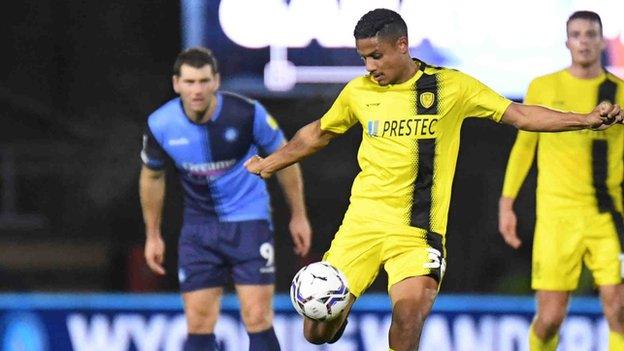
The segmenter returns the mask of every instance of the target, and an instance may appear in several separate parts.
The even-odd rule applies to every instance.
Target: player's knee
[[[208,333],[213,331],[216,323],[217,316],[212,314],[209,309],[197,308],[191,308],[187,307],[185,310],[189,333]]]
[[[258,304],[244,308],[241,312],[241,316],[245,325],[247,330],[252,332],[265,330],[269,328],[272,324],[272,320],[273,314],[271,309],[269,305]]]
[[[314,332],[304,331],[304,336],[306,340],[310,343],[317,345],[321,345],[327,343],[330,339],[327,335],[321,334],[317,332]]]
[[[304,336],[306,340],[310,343],[317,345],[325,344],[331,340],[332,336],[327,329],[319,328],[306,328],[304,325]]]
[[[309,323],[307,319],[304,323],[304,329],[303,333],[305,338],[308,342],[316,345],[320,345],[326,343],[332,340],[335,333],[328,323],[321,322],[317,322]]]
[[[559,330],[565,318],[565,311],[561,312],[541,313],[537,315],[537,319],[536,328],[538,332],[538,335],[542,335],[546,337],[550,337],[556,334]]]

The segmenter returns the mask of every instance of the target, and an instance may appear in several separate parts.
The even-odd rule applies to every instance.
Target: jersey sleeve
[[[519,191],[533,162],[535,155],[535,151],[539,138],[539,133],[523,131],[519,130],[514,144],[510,153],[504,179],[502,195],[511,198],[516,198]],[[525,96],[524,104],[540,104],[541,101],[536,82],[532,81]]]
[[[538,142],[539,133],[523,131],[518,131],[517,137],[510,154],[505,174],[502,195],[511,198],[516,198],[519,191],[533,162],[535,154],[535,150]]]
[[[462,74],[464,93],[464,116],[469,117],[489,118],[497,122],[499,122],[506,110],[512,102],[508,99],[502,96],[478,80],[468,75]]]
[[[350,99],[351,89],[349,83],[341,92],[334,102],[330,109],[321,117],[320,121],[321,129],[339,134],[343,134],[350,128],[357,123],[357,118],[350,106]]]
[[[147,125],[144,132],[143,137],[143,144],[141,154],[141,159],[143,164],[147,167],[153,170],[161,170],[165,168],[166,162],[168,158],[166,153],[154,135],[149,125]]]
[[[285,140],[284,134],[280,129],[276,121],[266,110],[260,103],[256,102],[255,107],[253,133],[254,143],[259,147],[261,154],[269,154],[278,150]]]

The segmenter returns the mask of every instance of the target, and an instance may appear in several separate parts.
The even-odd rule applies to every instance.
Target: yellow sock
[[[529,345],[530,351],[556,351],[557,346],[559,341],[559,336],[558,334],[553,337],[549,340],[543,340],[538,337],[535,333],[531,323],[529,334]]]
[[[609,351],[620,351],[624,350],[624,335],[613,331],[609,331]]]

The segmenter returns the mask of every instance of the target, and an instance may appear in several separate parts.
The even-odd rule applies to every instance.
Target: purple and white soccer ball
[[[290,289],[291,302],[298,313],[312,319],[322,321],[334,319],[342,312],[349,302],[349,290],[345,276],[336,268],[324,261],[319,261],[308,265],[299,270],[293,279]]]

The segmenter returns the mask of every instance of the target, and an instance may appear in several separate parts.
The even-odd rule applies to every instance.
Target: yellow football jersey
[[[321,119],[321,129],[342,134],[358,122],[363,128],[363,137],[358,153],[358,160],[361,170],[354,181],[348,210],[344,221],[376,222],[394,225],[405,225],[444,235],[446,230],[451,191],[460,141],[460,131],[463,120],[467,117],[486,117],[498,122],[511,102],[470,76],[455,70],[437,67],[431,67],[419,61],[420,67],[416,74],[405,83],[381,86],[369,76],[355,78],[347,84],[328,112]]]
[[[503,190],[503,196],[515,198],[522,183],[533,161],[536,147],[537,151],[538,180],[537,191],[537,214],[545,214],[555,211],[573,212],[582,209],[594,209],[598,212],[622,211],[622,195],[624,139],[624,126],[617,125],[603,131],[582,130],[559,133],[537,133],[520,131],[509,158]],[[562,70],[537,78],[531,82],[524,103],[541,105],[561,110],[588,113],[601,101],[606,100],[620,104],[624,104],[624,81],[611,74],[605,73],[593,79],[581,79],[573,76],[566,70]]]

